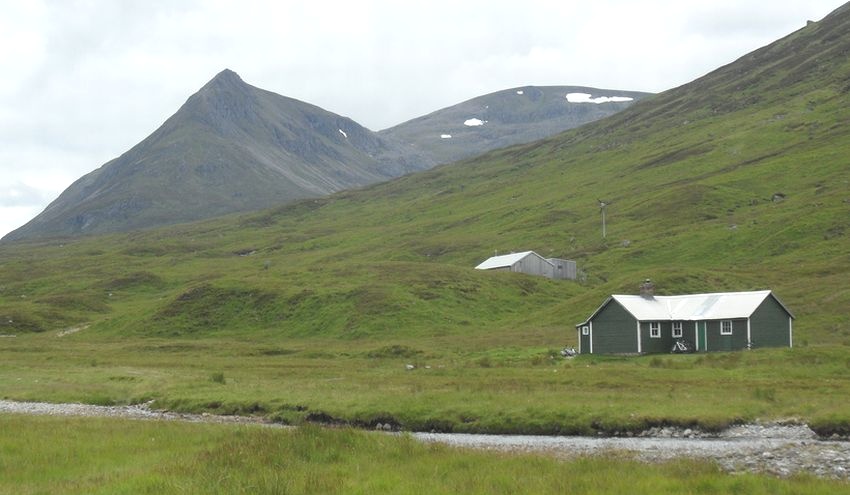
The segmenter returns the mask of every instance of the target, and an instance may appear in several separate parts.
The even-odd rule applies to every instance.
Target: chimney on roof
[[[653,298],[655,290],[655,284],[651,280],[647,278],[643,283],[641,283],[639,287],[641,296],[647,298]]]

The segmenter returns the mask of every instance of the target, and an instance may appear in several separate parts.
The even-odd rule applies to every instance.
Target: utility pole
[[[606,202],[598,198],[598,202],[600,207],[602,219],[602,239],[606,238],[606,212],[607,206],[612,202]]]

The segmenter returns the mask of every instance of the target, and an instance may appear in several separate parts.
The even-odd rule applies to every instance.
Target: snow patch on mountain
[[[476,118],[472,118],[467,120],[464,123],[464,125],[469,126],[481,126],[486,122]]]
[[[452,137],[452,135],[450,134],[441,134],[440,137],[442,139],[451,139]]]
[[[568,93],[565,98],[571,103],[591,103],[598,104],[614,102],[624,102],[633,101],[633,98],[621,96],[611,96],[613,97],[603,96],[593,98],[591,94],[585,93]]]
[[[339,133],[340,133],[344,136],[343,137],[347,139],[348,138],[347,133],[342,130],[343,129],[338,129]]]

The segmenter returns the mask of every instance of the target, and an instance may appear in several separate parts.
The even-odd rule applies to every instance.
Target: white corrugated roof
[[[794,319],[793,315],[787,308],[769,289],[762,291],[740,292],[645,297],[637,295],[612,295],[583,322],[575,326],[585,325],[597,315],[611,300],[615,300],[639,321],[665,321],[676,320],[691,321],[748,318],[768,296],[772,296],[781,307]]]
[[[528,251],[524,252],[516,253],[491,257],[474,268],[484,270],[498,268],[509,267],[529,255],[535,253],[532,251]]]
[[[740,318],[748,318],[772,292],[768,290],[760,291],[720,293],[668,296],[645,297],[637,295],[615,295],[611,297],[619,303],[637,319],[642,321],[653,320],[710,320]]]

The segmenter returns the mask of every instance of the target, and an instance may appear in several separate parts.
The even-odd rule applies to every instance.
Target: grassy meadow
[[[670,424],[714,430],[739,422],[777,419],[809,422],[820,434],[849,433],[847,399],[850,394],[850,352],[845,348],[814,347],[703,355],[624,357],[582,356],[566,361],[544,343],[556,336],[542,332],[518,346],[523,335],[505,336],[501,344],[486,337],[417,338],[391,343],[356,340],[290,339],[285,344],[273,339],[245,341],[237,338],[104,340],[84,337],[85,330],[69,336],[43,335],[4,340],[0,356],[0,398],[103,404],[128,404],[155,401],[153,407],[189,412],[254,415],[289,424],[312,422],[346,424],[372,429],[379,422],[404,430],[425,431],[548,434],[613,434]]]
[[[848,492],[848,483],[804,477],[778,479],[766,475],[723,475],[711,462],[686,460],[657,465],[642,464],[621,453],[562,461],[544,456],[474,452],[420,443],[408,437],[341,429],[304,428],[284,430],[250,426],[234,426],[103,419],[77,419],[0,415],[0,494],[26,495],[43,493],[88,494],[202,494],[303,494],[312,493],[379,494],[388,493],[469,494],[576,493],[613,494],[717,494],[736,493],[761,494],[832,494]]]

